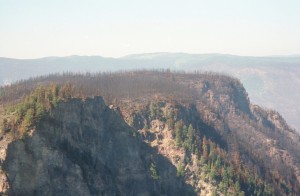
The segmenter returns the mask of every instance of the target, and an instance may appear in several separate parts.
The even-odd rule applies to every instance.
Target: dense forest
[[[260,133],[276,143],[272,144],[275,149],[284,144],[280,149],[289,152],[294,159],[298,159],[295,154],[299,146],[297,142],[288,144],[290,140],[286,133],[293,133],[282,118],[279,129],[269,118],[269,113],[250,104],[246,93],[240,81],[232,77],[211,73],[196,73],[172,72],[168,70],[144,71],[88,74],[74,74],[70,73],[50,75],[31,79],[0,88],[1,120],[0,124],[2,133],[10,133],[14,139],[19,139],[31,134],[39,120],[44,117],[61,102],[65,102],[72,98],[85,99],[89,97],[102,96],[107,104],[119,109],[126,121],[137,131],[133,133],[145,141],[138,129],[150,134],[154,128],[152,124],[157,121],[163,124],[171,134],[175,143],[174,148],[184,150],[184,158],[176,163],[178,177],[188,180],[189,173],[186,169],[188,165],[197,165],[197,172],[192,170],[194,177],[191,182],[195,187],[199,180],[213,184],[215,188],[212,194],[237,195],[298,195],[300,186],[295,173],[294,166],[280,160],[268,160],[269,156],[264,150],[269,149],[271,144],[245,142],[251,131],[256,131],[252,137],[260,137]],[[158,179],[159,175],[154,164],[149,167],[154,179]]]

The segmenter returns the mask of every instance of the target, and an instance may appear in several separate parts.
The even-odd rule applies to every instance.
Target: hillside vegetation
[[[263,109],[258,106],[250,104],[247,94],[240,81],[232,77],[210,73],[194,73],[172,72],[167,71],[143,71],[93,74],[78,74],[50,75],[19,82],[0,89],[0,102],[2,106],[1,124],[2,144],[5,139],[11,141],[25,140],[45,131],[39,130],[39,124],[43,122],[51,126],[52,116],[60,112],[71,116],[63,106],[75,99],[80,99],[83,103],[91,97],[102,96],[109,107],[122,119],[129,125],[128,133],[137,140],[148,146],[167,159],[176,169],[177,178],[194,189],[195,194],[202,195],[208,194],[217,195],[299,195],[300,167],[300,157],[298,153],[300,149],[299,136],[285,122],[277,112]],[[154,181],[164,184],[165,176],[162,162],[153,160],[147,164],[149,174]],[[4,155],[2,158],[5,164],[3,170],[13,171],[17,168],[10,170]],[[83,126],[82,131],[90,130],[89,125],[83,125],[80,120],[78,126]],[[72,111],[80,114],[82,109]],[[110,124],[116,123],[110,118]],[[65,133],[69,128],[63,128]],[[83,118],[91,118],[90,115]],[[5,178],[11,178],[8,174]],[[11,184],[12,188],[17,184]],[[49,133],[50,138],[54,137]]]

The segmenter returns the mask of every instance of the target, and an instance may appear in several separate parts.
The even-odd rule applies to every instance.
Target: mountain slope
[[[51,57],[39,59],[23,60],[0,58],[0,85],[7,84],[22,79],[26,79],[30,77],[43,75],[51,73],[74,72],[92,72],[140,69],[165,69],[193,71],[196,70],[219,72],[229,74],[242,80],[252,102],[278,111],[283,115],[290,125],[300,131],[300,126],[298,117],[300,116],[300,107],[297,101],[300,99],[299,89],[300,83],[300,56],[251,57],[217,54],[196,54],[174,53],[153,53],[151,54],[141,54],[131,55],[121,58],[106,58],[98,56],[81,56],[59,57]]]
[[[9,184],[8,194],[11,195],[165,195],[193,195],[193,191],[178,178],[176,176],[176,168],[169,163],[168,160],[163,157],[132,136],[132,130],[120,117],[117,113],[107,107],[101,98],[83,100],[73,99],[65,103],[61,103],[39,122],[32,136],[28,136],[21,140],[17,140],[13,142],[8,146],[6,158],[3,165]],[[150,166],[155,163],[155,170],[160,173],[160,178],[156,180],[152,177]]]
[[[40,153],[56,150],[84,170],[100,175],[111,170],[119,170],[114,167],[115,159],[121,166],[125,163],[133,164],[123,154],[137,162],[145,182],[141,182],[158,188],[156,194],[167,193],[174,183],[178,191],[187,191],[199,195],[229,193],[227,194],[266,195],[295,195],[299,194],[300,142],[299,135],[287,125],[279,113],[263,109],[256,105],[252,105],[244,88],[238,80],[227,76],[214,74],[191,74],[151,71],[141,71],[91,75],[93,74],[81,75],[76,74],[56,75],[33,79],[22,83],[18,83],[4,88],[0,101],[4,106],[1,117],[2,136],[1,145],[4,150],[8,139],[14,140],[8,147],[7,156],[2,158],[4,162],[1,180],[7,175],[9,180],[3,180],[3,187],[19,187],[19,180],[22,176],[20,170],[27,169],[31,172],[30,165],[36,168],[42,161],[41,168],[52,168]],[[135,180],[135,170],[128,166],[122,178]],[[117,189],[112,188],[107,190],[128,193],[133,190],[123,190],[124,184],[110,183],[110,187],[116,185]],[[105,106],[103,102],[88,98],[99,95],[103,96],[106,102],[114,111]],[[85,184],[91,186],[93,190],[103,190],[104,185],[96,188],[92,182]],[[40,111],[49,111],[49,117],[40,117]],[[110,176],[113,180],[120,174],[112,172]],[[103,160],[107,160],[106,169],[102,170]],[[94,170],[98,160],[101,170]],[[133,155],[126,145],[135,150]],[[142,188],[140,193],[151,190]],[[65,168],[68,161],[62,164]],[[87,141],[83,133],[87,133]],[[33,173],[32,179],[38,175]],[[50,178],[46,174],[45,181]],[[124,119],[128,125],[124,124]]]

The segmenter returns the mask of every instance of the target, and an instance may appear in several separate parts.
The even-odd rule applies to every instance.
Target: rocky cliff
[[[133,136],[133,130],[122,119],[119,114],[107,107],[102,99],[98,97],[83,101],[79,99],[73,99],[65,103],[61,103],[39,122],[32,136],[27,136],[20,140],[14,141],[8,145],[7,154],[2,168],[6,175],[8,185],[6,193],[10,195],[193,195],[193,191],[190,186],[182,182],[180,178],[176,177],[176,168],[165,158]],[[159,174],[159,178],[155,177],[155,173]]]
[[[75,195],[208,195],[298,195],[300,191],[300,155],[300,136],[288,126],[279,113],[251,104],[246,91],[238,80],[230,77],[211,73],[195,74],[149,71],[95,75],[56,75],[16,84],[3,89],[3,94],[0,98],[0,102],[5,107],[0,109],[1,140],[0,147],[1,170],[0,175],[0,191],[13,195]],[[99,95],[103,96],[107,106],[100,97],[92,98]],[[18,105],[21,99],[24,103]]]

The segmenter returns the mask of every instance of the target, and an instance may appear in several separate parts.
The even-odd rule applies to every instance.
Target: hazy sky
[[[214,53],[225,53],[241,55],[259,55],[300,54],[300,0],[180,0],[59,0],[0,0],[0,56],[4,57],[27,58],[32,58],[48,56],[85,55],[97,55],[117,57],[133,53],[160,52]]]

